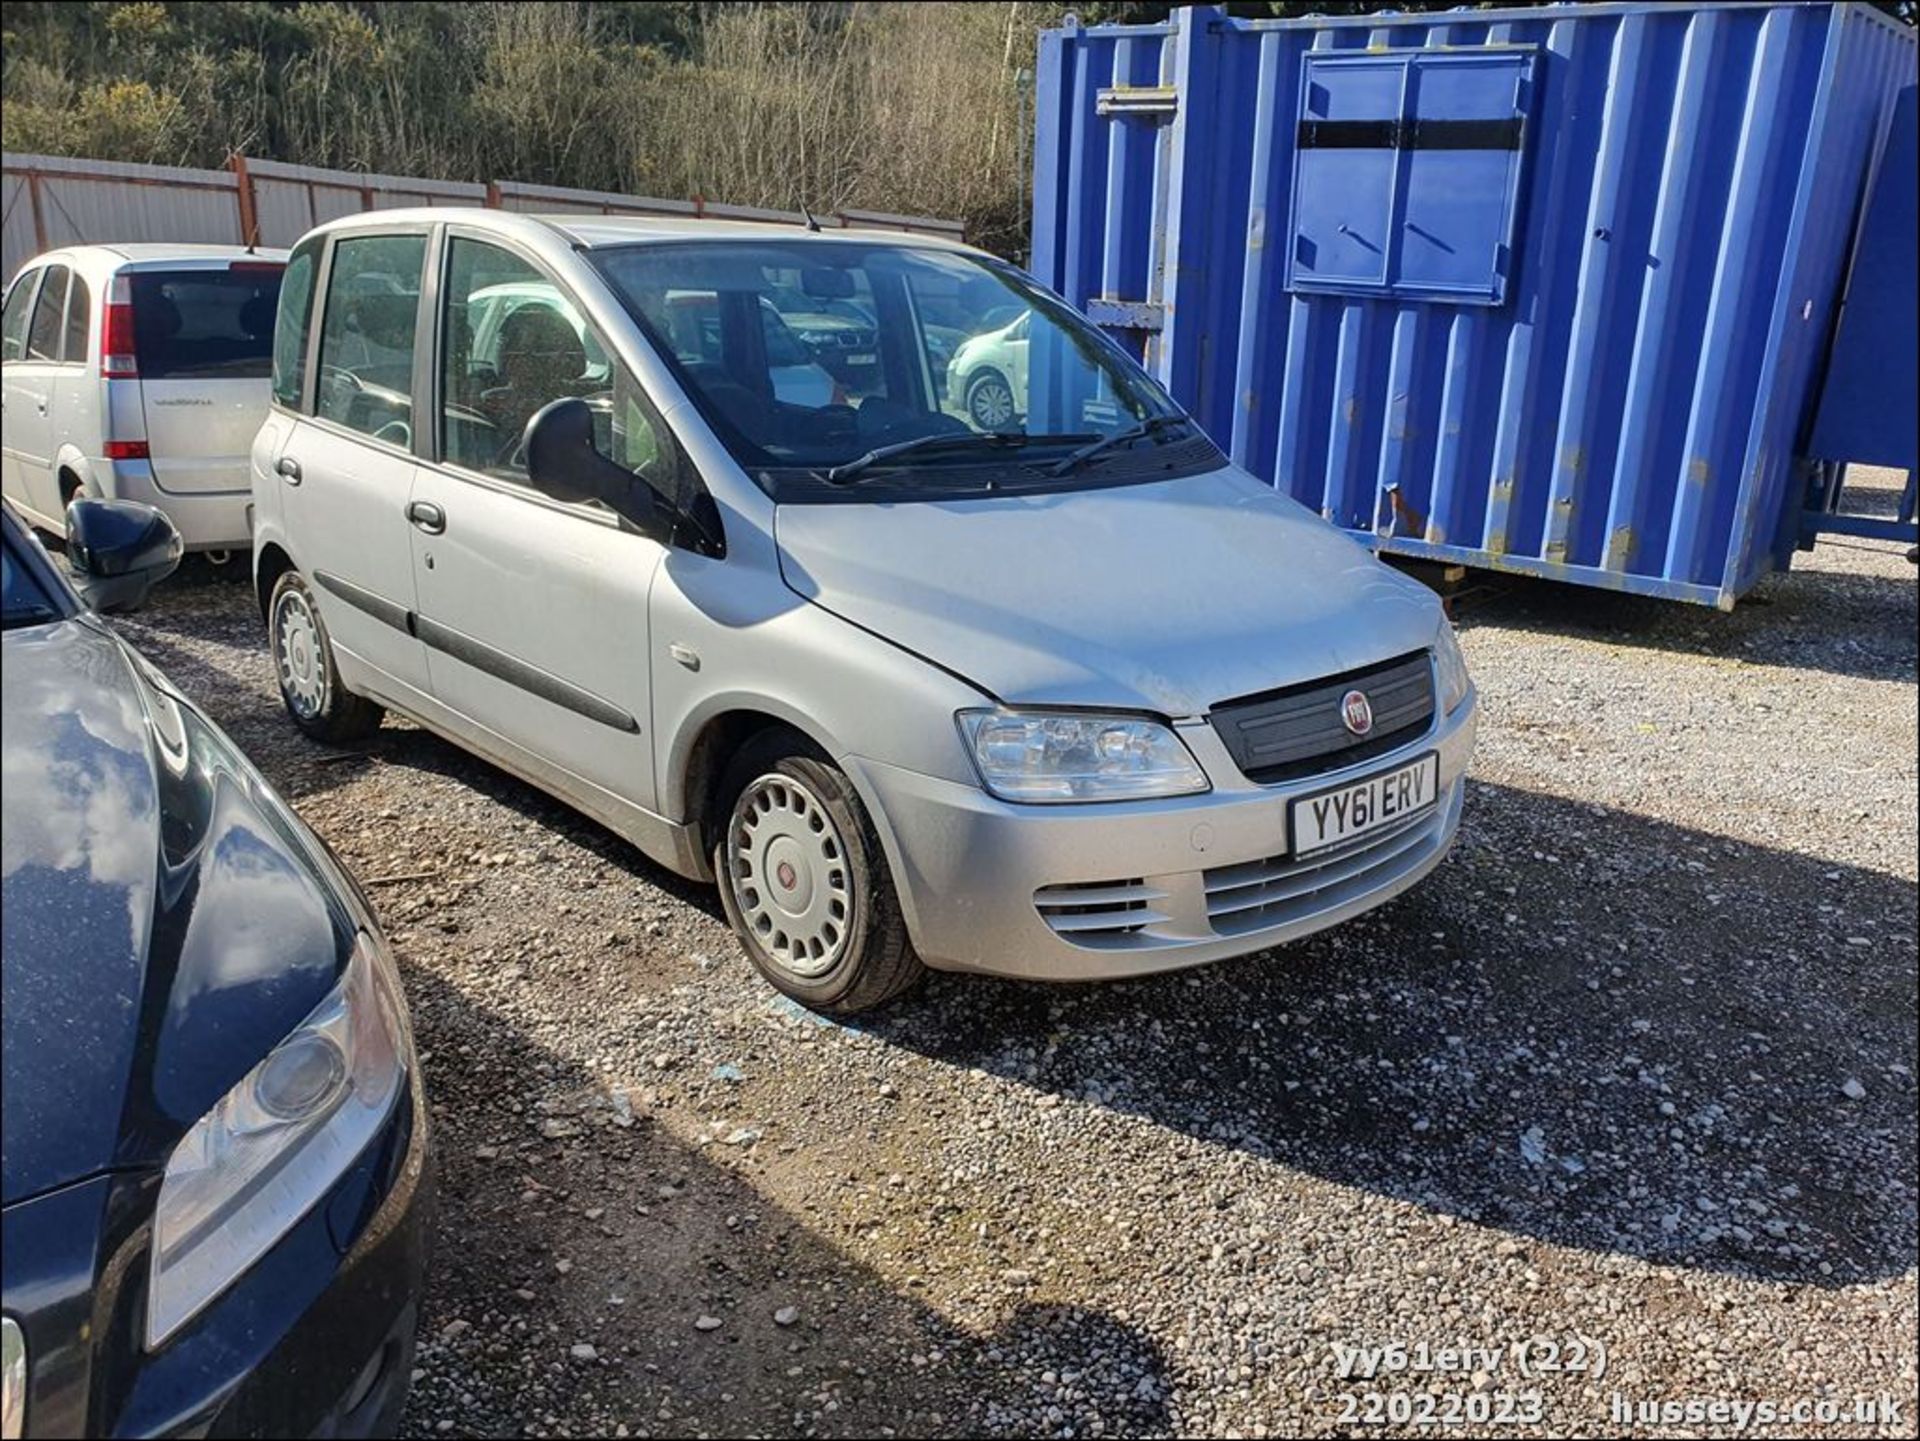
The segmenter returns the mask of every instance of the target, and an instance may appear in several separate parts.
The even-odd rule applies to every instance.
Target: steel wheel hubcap
[[[973,417],[977,424],[988,430],[1001,429],[1013,421],[1013,400],[1010,389],[1001,381],[989,380],[979,384],[973,391],[972,406]]]
[[[735,808],[727,845],[731,888],[743,923],[765,953],[784,969],[801,978],[814,979],[830,971],[843,955],[849,933],[853,899],[844,841],[821,801],[792,777],[776,773],[763,776],[748,786]]]
[[[325,673],[317,624],[306,599],[295,592],[281,596],[275,612],[275,655],[280,685],[290,705],[302,719],[310,719],[320,713],[325,697]]]

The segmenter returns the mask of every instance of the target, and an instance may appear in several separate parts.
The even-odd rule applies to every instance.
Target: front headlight
[[[1464,700],[1470,687],[1470,680],[1465,660],[1451,622],[1443,619],[1435,645],[1435,653],[1438,684],[1444,713],[1451,713]]]
[[[1173,730],[1160,722],[1128,717],[1059,712],[1021,712],[982,709],[958,712],[957,720],[985,787],[996,796],[1011,801],[1048,803],[1152,798],[1192,794],[1208,790],[1206,777]]]
[[[390,962],[363,932],[343,976],[333,992],[188,1132],[168,1159],[154,1222],[147,1335],[148,1349],[156,1349],[241,1275],[326,1195],[385,1123],[404,1082],[409,1051],[404,1003]]]

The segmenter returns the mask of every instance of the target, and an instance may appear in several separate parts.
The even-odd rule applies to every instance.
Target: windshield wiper
[[[1149,417],[1130,428],[1104,436],[1071,452],[1049,467],[1047,473],[1053,477],[1068,474],[1109,450],[1153,435],[1170,426],[1191,424],[1189,417],[1177,414],[1163,414]]]
[[[953,432],[926,435],[876,448],[857,458],[827,470],[823,476],[830,484],[843,485],[851,483],[874,466],[902,456],[941,449],[960,448],[1009,449],[1028,444],[1029,437],[1023,432]]]

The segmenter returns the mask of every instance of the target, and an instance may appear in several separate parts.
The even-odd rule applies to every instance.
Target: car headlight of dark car
[[[376,939],[362,930],[344,973],[333,991],[190,1130],[174,1149],[166,1167],[154,1222],[146,1345],[155,1350],[226,1289],[325,1197],[383,1126],[403,1089],[411,1049],[405,1006],[392,962]]]

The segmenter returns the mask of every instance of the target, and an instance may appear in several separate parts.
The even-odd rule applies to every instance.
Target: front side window
[[[412,378],[420,289],[426,246],[424,234],[346,237],[335,241],[321,328],[315,415],[394,445],[408,449],[412,442]]]
[[[70,271],[64,266],[53,266],[48,268],[35,305],[28,336],[26,359],[38,362],[59,362],[64,330],[64,307]]]
[[[269,374],[275,313],[284,269],[275,262],[239,263],[224,270],[133,271],[129,275],[139,373],[145,381],[177,379],[261,379]]]
[[[863,481],[910,492],[994,486],[1095,484],[1134,476],[1154,451],[1198,435],[1157,384],[1085,319],[1007,266],[971,254],[886,242],[769,239],[632,245],[589,254],[731,453],[776,499],[812,499],[850,479],[845,468],[880,448],[912,447],[858,467]],[[1066,457],[1117,435],[1128,439],[1102,449],[1098,463],[1066,463]]]
[[[673,452],[653,409],[625,369],[614,362],[567,292],[529,262],[495,245],[455,235],[448,246],[441,326],[442,457],[448,464],[522,484],[527,478],[523,439],[527,422],[554,399],[579,398],[595,412],[596,444],[602,453],[675,498]]]
[[[303,242],[293,250],[282,278],[272,336],[271,374],[273,399],[285,407],[298,408],[303,398],[313,293],[320,252],[325,238],[316,235]]]
[[[77,273],[72,273],[66,307],[65,329],[62,353],[63,359],[70,363],[85,364],[89,357],[90,319],[90,290],[84,279]]]
[[[17,361],[25,358],[32,303],[40,276],[37,271],[28,271],[17,277],[6,298],[3,317],[0,317],[0,360]]]

